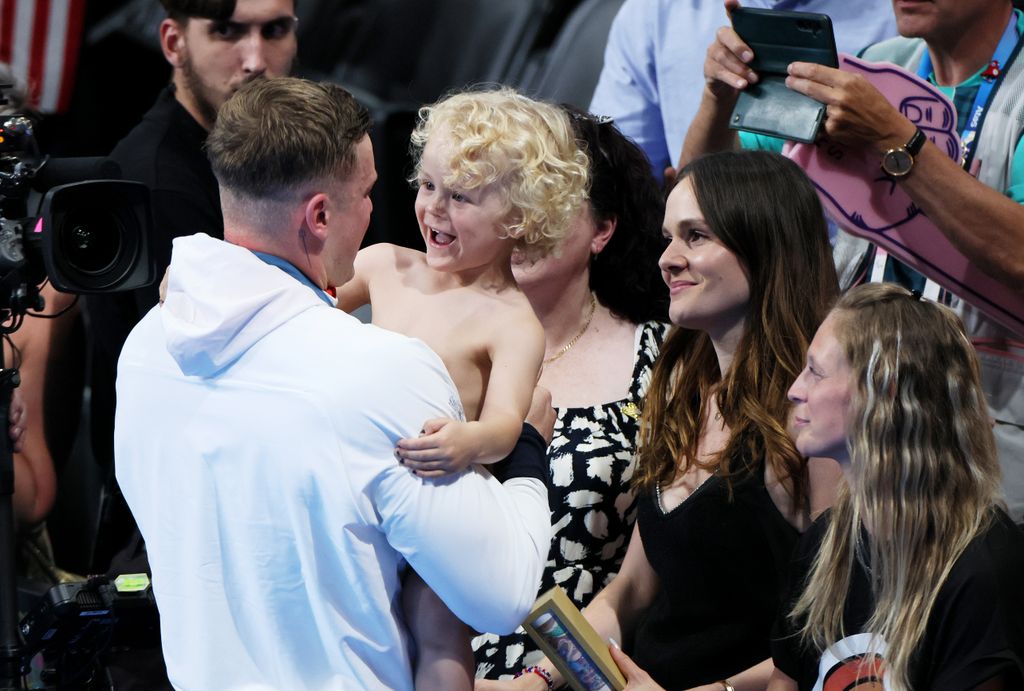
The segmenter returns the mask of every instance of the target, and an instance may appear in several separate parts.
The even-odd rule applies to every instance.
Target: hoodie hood
[[[187,375],[210,376],[233,362],[267,334],[308,309],[327,306],[315,289],[292,276],[284,270],[265,262],[249,250],[203,234],[174,238],[166,298],[160,312],[168,352]]]

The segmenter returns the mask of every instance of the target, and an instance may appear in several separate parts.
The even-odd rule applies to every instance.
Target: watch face
[[[882,169],[889,175],[896,177],[900,177],[905,176],[909,172],[913,165],[913,157],[903,148],[889,150],[885,154],[882,161]]]

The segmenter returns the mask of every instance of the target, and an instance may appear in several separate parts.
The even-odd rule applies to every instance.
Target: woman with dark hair
[[[1000,470],[976,353],[954,312],[894,284],[863,284],[844,295],[821,326],[810,347],[806,367],[789,391],[794,407],[796,446],[803,453],[835,457],[847,478],[834,506],[804,536],[790,581],[796,606],[782,619],[773,651],[777,666],[771,690],[848,688],[871,681],[891,691],[914,689],[1024,689],[1024,535],[1005,512],[1000,497]]]
[[[790,408],[786,390],[802,367],[807,344],[838,290],[822,210],[813,186],[796,164],[774,153],[743,151],[716,154],[695,160],[684,169],[668,198],[663,230],[670,243],[658,262],[670,293],[669,317],[676,327],[664,342],[645,401],[637,465],[633,480],[639,494],[637,524],[619,574],[583,611],[602,637],[624,643],[636,659],[635,664],[619,651],[614,653],[633,683],[657,683],[671,689],[763,689],[771,675],[770,631],[781,597],[783,575],[801,530],[810,524],[810,516],[830,504],[838,474],[835,462],[801,457],[787,432]],[[514,688],[544,688],[559,675],[545,662],[512,682]]]
[[[640,404],[666,325],[667,291],[656,270],[656,260],[663,247],[660,228],[664,204],[643,153],[610,122],[567,107],[578,142],[590,159],[591,185],[588,198],[567,237],[554,254],[535,262],[514,259],[514,275],[545,329],[546,350],[539,384],[550,390],[558,416],[548,456],[551,465],[549,498],[554,535],[540,591],[560,584],[580,608],[618,572],[635,517],[635,500],[629,484],[633,471]],[[509,676],[543,657],[522,629],[508,636],[483,635],[474,640],[479,677]]]

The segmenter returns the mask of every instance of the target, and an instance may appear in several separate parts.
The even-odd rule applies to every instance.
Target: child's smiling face
[[[508,268],[514,240],[508,236],[509,213],[500,189],[495,184],[466,191],[452,187],[444,181],[451,173],[452,146],[447,137],[434,134],[424,147],[421,158],[415,212],[426,247],[428,265],[437,270],[448,272],[457,272],[489,267],[500,262],[502,270]]]

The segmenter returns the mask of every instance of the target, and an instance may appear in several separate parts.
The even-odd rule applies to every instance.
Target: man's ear
[[[187,53],[187,48],[185,38],[185,26],[174,19],[167,18],[162,21],[159,30],[161,48],[165,58],[174,68],[180,68],[184,65]]]
[[[590,251],[592,255],[599,254],[606,246],[612,237],[617,227],[617,217],[612,218],[600,221],[596,221],[596,230],[593,238],[591,242]]]
[[[304,209],[304,214],[305,228],[313,238],[320,242],[324,242],[327,236],[329,216],[330,212],[328,208],[328,197],[323,193],[315,193],[306,203]]]

